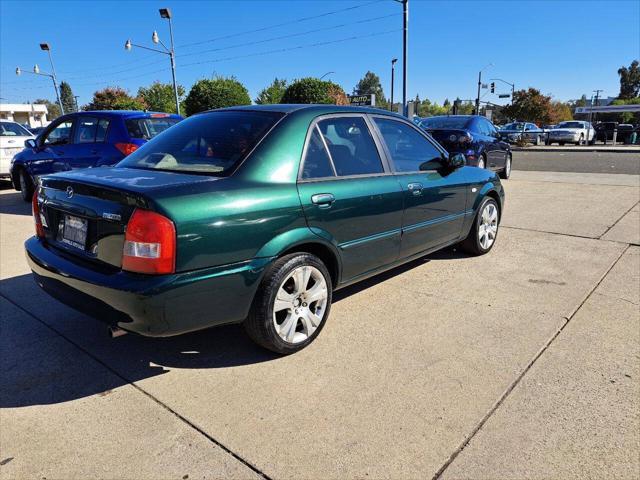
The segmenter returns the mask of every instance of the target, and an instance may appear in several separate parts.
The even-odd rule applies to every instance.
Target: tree
[[[558,101],[553,101],[551,104],[550,116],[549,123],[556,124],[563,121],[572,120],[573,116],[571,107],[566,103]]]
[[[259,92],[259,93],[255,100],[254,100],[256,104],[278,104],[281,100],[287,87],[287,81],[284,79],[279,79],[276,77],[270,85]]]
[[[286,88],[280,103],[320,104],[327,104],[348,105],[348,101],[344,90],[338,85],[329,81],[324,81],[316,78],[309,77],[297,80]]]
[[[46,99],[37,99],[30,103],[37,104],[42,104],[46,105],[48,111],[47,116],[48,120],[50,121],[60,116],[61,114],[60,108],[58,104],[50,101]]]
[[[527,90],[521,90],[514,92],[512,104],[507,106],[503,109],[503,113],[508,117],[516,120],[541,124],[549,124],[552,120],[553,110],[550,96],[543,95],[540,91],[534,88],[530,88]]]
[[[87,111],[94,110],[145,110],[146,106],[141,100],[130,96],[127,91],[119,87],[108,87],[94,92],[92,101],[88,104],[83,106],[83,110]]]
[[[383,108],[388,108],[388,103],[385,97],[379,76],[370,71],[367,71],[363,78],[361,79],[353,90],[354,95],[366,95],[375,94],[375,100],[376,106]]]
[[[60,85],[60,96],[61,100],[65,113],[70,113],[76,111],[75,98],[74,98],[72,90],[70,86],[66,81],[62,81]]]
[[[618,71],[620,78],[620,92],[618,98],[621,99],[629,99],[640,96],[640,65],[638,61],[634,59],[628,68],[623,66]]]
[[[203,79],[196,82],[192,87],[184,102],[186,115],[190,115],[207,110],[240,105],[248,105],[252,103],[247,90],[235,77],[225,77],[219,76],[212,79]]]
[[[137,94],[138,98],[144,103],[149,110],[170,113],[176,113],[175,94],[172,84],[155,81],[148,87],[140,87]],[[185,94],[185,90],[183,86],[179,85],[177,86],[178,94],[178,101],[182,102]]]

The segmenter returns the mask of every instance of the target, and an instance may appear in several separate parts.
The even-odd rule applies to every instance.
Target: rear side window
[[[79,117],[77,121],[77,125],[74,139],[74,143],[78,144],[87,143],[104,142],[109,122],[107,119],[101,119],[93,117]]]
[[[149,140],[180,121],[178,119],[168,118],[139,118],[137,119],[127,119],[125,122],[128,133],[131,138],[135,138]]]
[[[366,123],[362,117],[338,117],[324,120],[318,122],[318,127],[323,136],[329,151],[330,157],[338,176],[373,174],[384,173],[384,169],[373,138]]]
[[[431,170],[437,169],[442,167],[442,154],[433,144],[412,127],[396,120],[387,119],[376,117],[374,120],[380,131],[391,156],[396,172],[413,172]]]
[[[96,137],[95,141],[98,142],[104,142],[106,138],[107,131],[109,126],[109,120],[107,119],[100,119],[97,126],[96,133]]]
[[[283,114],[275,112],[235,111],[220,111],[195,115],[182,121],[154,140],[145,144],[118,164],[119,167],[201,173],[220,175],[232,170],[250,153],[253,148],[279,120]]]
[[[310,137],[305,156],[301,176],[302,179],[307,179],[329,177],[335,176],[331,161],[327,152],[319,130],[317,126],[315,126]]]

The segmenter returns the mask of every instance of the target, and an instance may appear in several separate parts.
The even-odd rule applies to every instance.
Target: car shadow
[[[30,274],[0,280],[0,294],[3,298],[3,311],[0,317],[0,372],[0,408],[10,408],[61,403],[95,395],[106,395],[116,388],[166,374],[173,369],[204,369],[235,368],[258,363],[279,361],[283,358],[254,344],[245,333],[241,325],[227,325],[173,337],[151,338],[130,334],[114,339],[109,338],[106,327],[103,323],[75,311],[57,302],[37,287]],[[334,301],[339,302],[368,288],[434,260],[455,258],[459,254],[450,249],[413,261],[338,291],[334,294]]]
[[[25,202],[22,198],[21,193],[16,191],[8,191],[13,188],[10,182],[0,181],[0,214],[21,215],[31,215],[31,206],[30,202]]]

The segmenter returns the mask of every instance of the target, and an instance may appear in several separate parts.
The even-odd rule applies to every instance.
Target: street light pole
[[[66,114],[65,113],[64,109],[59,92],[55,70],[54,65],[52,59],[50,45],[47,43],[40,43],[40,47],[42,51],[47,51],[52,69],[52,75],[50,75],[52,79],[58,102],[62,115]]]
[[[328,75],[332,74],[336,74],[335,73],[334,71],[329,71],[322,75],[319,79],[321,80]]]
[[[52,79],[56,93],[60,110],[61,110],[61,115],[65,114],[63,106],[60,100],[60,95],[59,97],[56,81],[54,75],[46,73],[41,72],[37,64],[34,67],[32,72],[28,71],[23,71],[19,66],[15,70],[16,75],[20,76],[23,73],[28,73],[48,77]]]
[[[163,54],[169,55],[171,61],[172,77],[176,108],[176,113],[180,115],[179,98],[176,77],[175,55],[173,33],[171,20],[172,16],[170,9],[164,8],[159,9],[161,18],[169,19],[170,35],[170,48],[167,48],[165,44],[160,40],[156,31],[153,32],[152,37],[153,44],[160,44],[165,50],[161,50],[140,45],[132,43],[130,39],[127,40],[125,44],[125,50],[130,51],[133,46]]]
[[[599,89],[593,91],[595,94],[595,106],[598,107],[599,105],[599,94],[605,90]],[[597,117],[597,112],[595,112],[593,116],[594,123]],[[590,122],[591,124],[591,119]]]
[[[394,105],[394,87],[395,63],[396,63],[398,59],[394,58],[391,62],[391,75],[390,106],[390,110],[393,111]]]

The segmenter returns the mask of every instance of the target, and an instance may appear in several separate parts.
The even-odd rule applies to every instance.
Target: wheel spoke
[[[295,293],[300,294],[306,291],[309,281],[311,274],[311,270],[308,266],[304,266],[297,269],[293,272],[293,277],[295,284]]]
[[[293,309],[294,296],[285,291],[284,288],[281,287],[278,292],[274,305],[274,312],[278,312],[287,309]]]
[[[316,329],[318,325],[314,323],[314,321],[312,317],[313,314],[309,311],[308,311],[300,317],[303,325],[304,325],[305,333],[308,337],[312,335]]]
[[[279,329],[280,336],[285,340],[289,342],[293,342],[293,340],[298,320],[298,316],[291,312],[280,326]]]
[[[312,288],[308,290],[305,296],[306,303],[310,305],[314,302],[326,299],[327,297],[327,291],[326,287],[323,283],[317,282]]]

